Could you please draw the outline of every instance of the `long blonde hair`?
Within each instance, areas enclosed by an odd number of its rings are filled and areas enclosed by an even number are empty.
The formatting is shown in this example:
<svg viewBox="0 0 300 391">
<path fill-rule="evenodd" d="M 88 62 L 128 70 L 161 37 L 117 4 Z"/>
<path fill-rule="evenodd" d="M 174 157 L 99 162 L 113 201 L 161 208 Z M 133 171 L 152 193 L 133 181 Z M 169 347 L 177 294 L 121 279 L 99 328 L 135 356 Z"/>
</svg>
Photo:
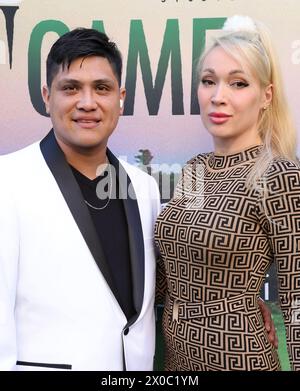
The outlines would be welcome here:
<svg viewBox="0 0 300 391">
<path fill-rule="evenodd" d="M 283 88 L 279 64 L 272 45 L 269 33 L 265 26 L 258 22 L 255 22 L 255 31 L 241 30 L 229 32 L 225 32 L 220 36 L 216 38 L 200 57 L 197 69 L 200 76 L 204 60 L 209 52 L 216 47 L 221 47 L 237 61 L 241 64 L 246 62 L 263 89 L 271 84 L 273 92 L 272 100 L 266 109 L 261 111 L 258 126 L 258 131 L 263 145 L 262 150 L 247 179 L 247 185 L 252 188 L 255 188 L 257 183 L 262 179 L 272 161 L 276 157 L 282 157 L 291 160 L 296 160 L 296 130 L 291 117 Z"/>
</svg>

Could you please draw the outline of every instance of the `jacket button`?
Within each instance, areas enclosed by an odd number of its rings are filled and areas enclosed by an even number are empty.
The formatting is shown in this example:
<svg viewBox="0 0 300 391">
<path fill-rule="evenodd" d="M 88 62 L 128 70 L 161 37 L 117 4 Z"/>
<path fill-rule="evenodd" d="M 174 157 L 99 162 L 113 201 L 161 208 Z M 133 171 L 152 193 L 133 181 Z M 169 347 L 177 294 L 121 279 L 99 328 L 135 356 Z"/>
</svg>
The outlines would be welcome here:
<svg viewBox="0 0 300 391">
<path fill-rule="evenodd" d="M 124 331 L 124 335 L 126 336 L 129 332 L 129 328 L 126 328 Z"/>
</svg>

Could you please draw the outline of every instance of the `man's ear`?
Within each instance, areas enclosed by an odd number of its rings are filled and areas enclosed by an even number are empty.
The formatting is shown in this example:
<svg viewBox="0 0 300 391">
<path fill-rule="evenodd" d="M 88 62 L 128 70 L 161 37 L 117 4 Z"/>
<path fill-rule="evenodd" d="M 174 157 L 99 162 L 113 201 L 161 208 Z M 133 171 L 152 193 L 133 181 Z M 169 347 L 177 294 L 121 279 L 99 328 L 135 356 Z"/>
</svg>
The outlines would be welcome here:
<svg viewBox="0 0 300 391">
<path fill-rule="evenodd" d="M 126 95 L 126 91 L 125 88 L 120 88 L 120 115 L 122 115 L 124 110 L 124 103 Z"/>
<path fill-rule="evenodd" d="M 50 98 L 50 92 L 47 86 L 45 84 L 42 88 L 42 95 L 45 106 L 46 112 L 48 115 L 50 112 L 49 102 Z"/>
</svg>

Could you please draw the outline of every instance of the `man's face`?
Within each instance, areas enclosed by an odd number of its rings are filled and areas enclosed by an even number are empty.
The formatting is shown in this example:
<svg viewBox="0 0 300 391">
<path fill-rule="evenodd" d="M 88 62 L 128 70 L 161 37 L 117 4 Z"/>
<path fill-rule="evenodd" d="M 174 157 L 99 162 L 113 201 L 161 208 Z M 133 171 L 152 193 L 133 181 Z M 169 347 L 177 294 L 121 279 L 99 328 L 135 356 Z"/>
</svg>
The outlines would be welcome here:
<svg viewBox="0 0 300 391">
<path fill-rule="evenodd" d="M 43 97 L 47 111 L 50 115 L 56 137 L 63 150 L 91 151 L 93 150 L 97 151 L 106 148 L 108 139 L 116 127 L 120 114 L 122 114 L 122 108 L 120 108 L 120 99 L 124 100 L 125 96 L 125 90 L 120 88 L 116 77 L 108 60 L 98 56 L 92 56 L 84 58 L 79 58 L 73 61 L 69 68 L 60 69 L 52 81 L 50 92 L 47 87 L 43 87 Z"/>
</svg>

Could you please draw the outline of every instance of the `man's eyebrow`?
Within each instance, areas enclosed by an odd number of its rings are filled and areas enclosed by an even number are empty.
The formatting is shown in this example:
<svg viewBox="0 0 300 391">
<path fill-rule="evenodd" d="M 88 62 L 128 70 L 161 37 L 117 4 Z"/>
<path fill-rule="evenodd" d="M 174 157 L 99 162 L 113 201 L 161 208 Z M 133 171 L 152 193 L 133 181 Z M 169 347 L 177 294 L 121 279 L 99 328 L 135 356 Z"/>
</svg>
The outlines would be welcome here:
<svg viewBox="0 0 300 391">
<path fill-rule="evenodd" d="M 93 81 L 92 83 L 95 84 L 102 84 L 100 83 L 107 84 L 112 84 L 114 83 L 113 80 L 112 80 L 108 78 L 101 78 L 103 79 L 98 79 Z"/>
<path fill-rule="evenodd" d="M 78 85 L 81 84 L 79 80 L 74 79 L 70 78 L 62 78 L 64 79 L 60 79 L 58 82 L 58 85 L 61 85 L 67 83 L 74 84 Z"/>
<path fill-rule="evenodd" d="M 66 77 L 58 81 L 58 84 L 61 85 L 67 83 L 73 84 L 75 85 L 79 85 L 83 84 L 80 80 L 69 78 Z M 111 79 L 107 78 L 102 78 L 104 79 L 97 79 L 92 81 L 93 86 L 94 85 L 99 84 L 113 84 L 113 82 Z"/>
</svg>

